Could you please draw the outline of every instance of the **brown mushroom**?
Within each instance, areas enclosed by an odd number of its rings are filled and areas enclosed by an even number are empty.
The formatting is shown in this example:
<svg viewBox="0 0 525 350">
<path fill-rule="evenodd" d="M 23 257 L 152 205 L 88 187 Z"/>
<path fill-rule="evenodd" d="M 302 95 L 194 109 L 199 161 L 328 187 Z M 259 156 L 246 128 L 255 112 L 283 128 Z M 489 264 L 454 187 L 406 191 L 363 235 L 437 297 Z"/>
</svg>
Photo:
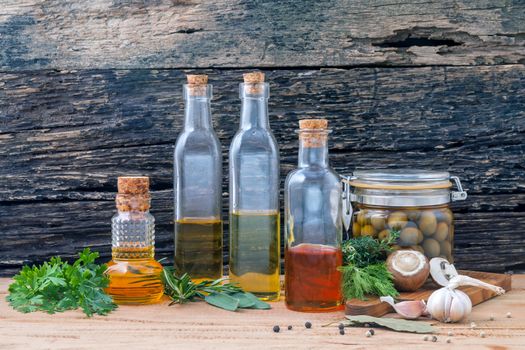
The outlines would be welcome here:
<svg viewBox="0 0 525 350">
<path fill-rule="evenodd" d="M 429 276 L 430 268 L 427 258 L 421 253 L 415 250 L 399 250 L 390 254 L 386 261 L 387 267 L 394 279 L 394 284 L 397 290 L 411 292 L 415 291 L 423 285 Z"/>
</svg>

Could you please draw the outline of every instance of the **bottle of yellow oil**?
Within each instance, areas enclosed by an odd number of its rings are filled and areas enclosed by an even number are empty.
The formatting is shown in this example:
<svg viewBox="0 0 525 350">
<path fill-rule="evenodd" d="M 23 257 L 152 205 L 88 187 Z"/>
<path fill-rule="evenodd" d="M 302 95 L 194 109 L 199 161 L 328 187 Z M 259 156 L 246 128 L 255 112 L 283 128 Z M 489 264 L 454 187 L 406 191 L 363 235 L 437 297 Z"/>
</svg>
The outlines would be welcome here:
<svg viewBox="0 0 525 350">
<path fill-rule="evenodd" d="M 270 128 L 268 112 L 269 84 L 264 82 L 264 74 L 260 72 L 244 73 L 244 83 L 240 83 L 240 96 L 242 100 L 242 110 L 239 129 L 232 141 L 229 154 L 230 188 L 230 255 L 229 272 L 230 280 L 239 284 L 244 290 L 252 293 L 264 300 L 272 301 L 280 298 L 280 233 L 279 210 L 279 152 L 276 140 Z"/>
<path fill-rule="evenodd" d="M 158 302 L 163 294 L 163 286 L 161 278 L 162 265 L 154 259 L 154 218 L 149 212 L 150 205 L 149 182 L 149 177 L 118 177 L 118 192 L 116 200 L 117 212 L 112 219 L 112 259 L 108 264 L 106 273 L 110 281 L 106 292 L 111 295 L 117 304 L 148 304 Z"/>
</svg>

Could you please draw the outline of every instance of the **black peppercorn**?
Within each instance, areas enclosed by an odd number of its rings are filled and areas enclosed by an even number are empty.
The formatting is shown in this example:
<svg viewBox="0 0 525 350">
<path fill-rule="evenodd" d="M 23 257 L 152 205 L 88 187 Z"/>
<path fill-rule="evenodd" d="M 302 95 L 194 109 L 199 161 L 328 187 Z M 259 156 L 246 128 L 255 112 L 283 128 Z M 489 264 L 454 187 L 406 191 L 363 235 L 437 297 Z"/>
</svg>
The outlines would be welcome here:
<svg viewBox="0 0 525 350">
<path fill-rule="evenodd" d="M 280 327 L 277 325 L 276 324 L 273 328 L 273 330 L 276 334 L 277 333 L 280 331 Z"/>
<path fill-rule="evenodd" d="M 293 326 L 292 328 L 292 325 L 288 325 L 287 329 L 290 330 L 292 330 Z"/>
<path fill-rule="evenodd" d="M 310 329 L 312 326 L 311 322 L 307 321 L 305 324 L 305 327 L 308 329 Z"/>
<path fill-rule="evenodd" d="M 338 326 L 339 329 L 344 329 L 345 327 L 343 323 L 340 323 Z"/>
<path fill-rule="evenodd" d="M 340 335 L 344 335 L 345 333 L 345 332 L 344 328 L 343 328 L 339 330 Z"/>
</svg>

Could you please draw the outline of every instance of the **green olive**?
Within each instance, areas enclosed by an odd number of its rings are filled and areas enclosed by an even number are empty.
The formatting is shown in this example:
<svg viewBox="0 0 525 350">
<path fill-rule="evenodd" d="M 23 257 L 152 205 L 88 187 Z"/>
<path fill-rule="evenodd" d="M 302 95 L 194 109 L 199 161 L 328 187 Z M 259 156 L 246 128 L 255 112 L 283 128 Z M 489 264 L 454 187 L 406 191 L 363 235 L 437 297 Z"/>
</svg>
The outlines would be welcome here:
<svg viewBox="0 0 525 350">
<path fill-rule="evenodd" d="M 407 224 L 408 219 L 406 214 L 404 212 L 398 211 L 390 214 L 388 218 L 388 224 L 390 228 L 400 229 L 404 228 Z"/>
<path fill-rule="evenodd" d="M 366 225 L 367 220 L 366 216 L 366 212 L 362 210 L 358 212 L 356 216 L 358 224 L 362 226 Z"/>
<path fill-rule="evenodd" d="M 424 211 L 420 216 L 418 223 L 418 226 L 425 236 L 430 236 L 435 232 L 437 227 L 437 223 L 436 216 L 434 215 L 432 211 Z"/>
<path fill-rule="evenodd" d="M 361 232 L 361 236 L 375 236 L 376 232 L 373 226 L 371 225 L 366 225 L 362 227 Z"/>
<path fill-rule="evenodd" d="M 419 244 L 423 238 L 423 237 L 421 233 L 417 228 L 413 227 L 406 227 L 401 231 L 400 238 L 400 245 L 405 246 L 411 246 Z"/>
<path fill-rule="evenodd" d="M 374 228 L 378 231 L 383 230 L 385 227 L 386 222 L 384 217 L 380 214 L 373 214 L 371 217 L 371 223 Z"/>
<path fill-rule="evenodd" d="M 408 219 L 414 222 L 418 222 L 417 221 L 420 215 L 420 211 L 416 210 L 410 210 L 406 212 L 407 214 Z"/>
<path fill-rule="evenodd" d="M 440 242 L 440 255 L 450 256 L 452 252 L 452 250 L 451 243 L 447 241 L 444 241 Z"/>
<path fill-rule="evenodd" d="M 360 235 L 361 230 L 361 226 L 356 222 L 355 221 L 352 225 L 352 233 L 353 237 L 359 237 Z"/>
<path fill-rule="evenodd" d="M 380 241 L 383 240 L 387 239 L 390 233 L 390 231 L 388 230 L 383 230 L 378 234 L 378 238 Z"/>
<path fill-rule="evenodd" d="M 440 254 L 440 246 L 439 242 L 434 239 L 430 238 L 428 238 L 424 240 L 422 245 L 426 256 L 429 258 L 433 258 L 439 256 Z"/>
<path fill-rule="evenodd" d="M 414 246 L 410 246 L 410 249 L 418 251 L 424 254 L 424 250 L 421 246 L 417 245 L 412 245 Z"/>
<path fill-rule="evenodd" d="M 440 211 L 442 221 L 447 223 L 448 225 L 452 224 L 453 219 L 453 215 L 450 209 L 447 208 Z"/>
<path fill-rule="evenodd" d="M 447 239 L 449 232 L 449 228 L 447 223 L 445 222 L 440 222 L 437 226 L 436 232 L 434 233 L 433 238 L 439 241 L 443 241 Z"/>
</svg>

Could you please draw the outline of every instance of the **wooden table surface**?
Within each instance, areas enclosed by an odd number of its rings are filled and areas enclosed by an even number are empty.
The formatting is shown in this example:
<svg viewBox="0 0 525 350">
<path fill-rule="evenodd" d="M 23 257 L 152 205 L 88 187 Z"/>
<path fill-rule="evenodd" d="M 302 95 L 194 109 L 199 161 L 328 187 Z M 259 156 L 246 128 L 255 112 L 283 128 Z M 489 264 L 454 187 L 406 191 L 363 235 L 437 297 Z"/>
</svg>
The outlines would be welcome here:
<svg viewBox="0 0 525 350">
<path fill-rule="evenodd" d="M 283 302 L 272 303 L 273 309 L 269 311 L 248 310 L 237 312 L 230 312 L 215 308 L 201 302 L 168 307 L 168 300 L 152 306 L 123 306 L 108 316 L 85 317 L 79 310 L 52 315 L 41 313 L 22 314 L 10 308 L 5 300 L 9 279 L 0 279 L 0 349 L 92 349 L 96 347 L 106 349 L 249 349 L 259 348 L 306 349 L 335 348 L 368 349 L 376 347 L 392 349 L 423 348 L 516 349 L 525 348 L 525 275 L 515 275 L 513 279 L 513 290 L 505 295 L 489 301 L 475 307 L 466 324 L 439 324 L 438 342 L 423 342 L 423 335 L 395 332 L 379 329 L 373 337 L 365 338 L 365 328 L 347 328 L 344 336 L 339 335 L 337 326 L 320 327 L 324 324 L 343 319 L 343 313 L 313 314 L 293 312 L 286 309 Z M 274 333 L 271 328 L 277 324 L 281 326 L 281 333 Z M 451 345 L 446 343 L 449 331 L 453 332 Z M 304 328 L 305 321 L 310 321 L 314 326 L 310 329 Z M 470 321 L 478 325 L 475 330 L 470 329 Z M 512 318 L 505 318 L 507 312 L 512 312 Z M 291 331 L 286 330 L 288 325 L 294 326 Z M 486 335 L 485 339 L 480 337 L 482 330 Z M 495 317 L 494 321 L 489 320 L 491 315 Z"/>
</svg>

